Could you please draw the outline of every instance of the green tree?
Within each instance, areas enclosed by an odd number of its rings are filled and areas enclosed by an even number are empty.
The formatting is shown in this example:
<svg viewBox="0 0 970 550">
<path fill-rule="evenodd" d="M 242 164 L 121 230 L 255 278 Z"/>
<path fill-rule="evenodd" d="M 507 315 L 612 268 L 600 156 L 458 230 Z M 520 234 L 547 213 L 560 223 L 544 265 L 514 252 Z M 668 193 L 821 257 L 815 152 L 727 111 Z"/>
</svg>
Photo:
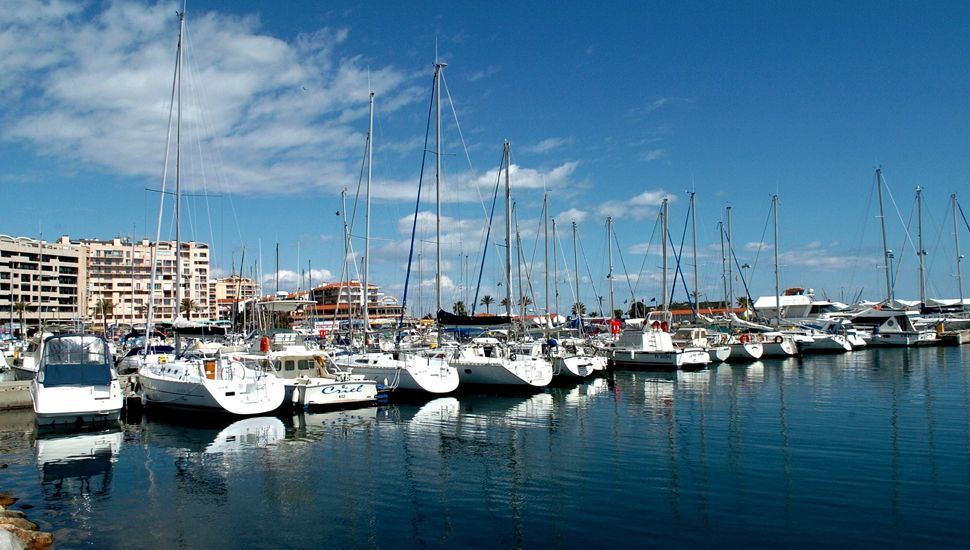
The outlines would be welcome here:
<svg viewBox="0 0 970 550">
<path fill-rule="evenodd" d="M 486 307 L 486 314 L 490 313 L 489 308 L 492 303 L 494 303 L 494 298 L 489 295 L 486 295 L 482 297 L 480 301 L 480 305 L 482 305 Z"/>
<path fill-rule="evenodd" d="M 742 296 L 737 298 L 737 302 L 738 306 L 744 308 L 749 309 L 750 307 L 750 303 L 749 299 L 745 296 Z"/>
<path fill-rule="evenodd" d="M 30 309 L 30 304 L 22 301 L 18 301 L 13 304 L 13 308 L 15 312 L 19 314 L 20 324 L 20 329 L 21 335 L 26 336 L 25 314 Z"/>
<path fill-rule="evenodd" d="M 453 304 L 453 312 L 457 315 L 467 315 L 466 307 L 463 301 L 459 300 Z"/>
<path fill-rule="evenodd" d="M 623 310 L 621 309 L 614 309 L 613 312 L 613 318 L 620 319 L 622 318 L 623 314 Z"/>
<path fill-rule="evenodd" d="M 630 307 L 628 314 L 630 318 L 642 318 L 646 317 L 648 309 L 647 309 L 646 305 L 639 301 L 635 301 Z"/>
<path fill-rule="evenodd" d="M 519 301 L 519 305 L 525 310 L 528 306 L 532 304 L 532 299 L 528 296 L 522 296 Z"/>
<path fill-rule="evenodd" d="M 582 316 L 586 314 L 586 308 L 585 304 L 581 302 L 578 302 L 573 305 L 571 309 L 571 313 L 576 316 Z"/>
<path fill-rule="evenodd" d="M 198 310 L 198 305 L 193 299 L 186 297 L 181 300 L 180 306 L 180 310 L 184 313 L 187 320 L 191 320 L 191 313 Z"/>
<path fill-rule="evenodd" d="M 115 306 L 111 299 L 100 299 L 95 303 L 94 310 L 94 315 L 102 317 L 103 328 L 103 332 L 107 334 L 108 324 L 108 319 L 113 313 Z"/>
</svg>

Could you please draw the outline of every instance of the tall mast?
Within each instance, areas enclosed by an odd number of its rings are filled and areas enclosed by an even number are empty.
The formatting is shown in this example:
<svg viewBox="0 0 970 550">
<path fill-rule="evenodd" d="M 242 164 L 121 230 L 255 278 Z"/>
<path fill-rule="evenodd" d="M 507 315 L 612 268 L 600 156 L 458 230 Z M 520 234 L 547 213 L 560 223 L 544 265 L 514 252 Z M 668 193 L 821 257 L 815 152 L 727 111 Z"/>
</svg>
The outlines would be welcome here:
<svg viewBox="0 0 970 550">
<path fill-rule="evenodd" d="M 720 241 L 722 268 L 723 295 L 725 303 L 725 308 L 730 307 L 730 303 L 728 301 L 728 280 L 726 268 L 726 263 L 727 259 L 725 254 L 724 237 L 725 231 L 723 222 L 718 223 Z"/>
<path fill-rule="evenodd" d="M 549 269 L 549 231 L 548 198 L 548 194 L 544 193 L 543 205 L 544 219 L 544 238 L 545 268 L 545 307 L 546 319 L 544 324 L 547 328 L 551 328 L 550 309 L 550 292 Z"/>
<path fill-rule="evenodd" d="M 958 286 L 958 290 L 960 302 L 960 310 L 964 311 L 964 301 L 962 285 L 962 281 L 961 264 L 963 257 L 960 252 L 958 228 L 956 216 L 957 212 L 957 202 L 956 195 L 954 192 L 951 196 L 951 206 L 953 221 L 954 241 L 956 253 L 956 271 Z"/>
<path fill-rule="evenodd" d="M 580 328 L 582 331 L 582 313 L 579 307 L 578 307 L 581 302 L 580 295 L 580 286 L 579 281 L 580 277 L 578 267 L 577 231 L 577 225 L 574 220 L 572 223 L 572 234 L 574 257 L 575 287 L 575 294 L 576 304 L 573 306 L 577 308 L 575 313 L 580 322 Z"/>
<path fill-rule="evenodd" d="M 775 287 L 776 309 L 776 323 L 779 327 L 781 324 L 780 286 L 779 266 L 778 225 L 778 194 L 772 195 L 772 202 L 774 229 L 774 263 Z"/>
<path fill-rule="evenodd" d="M 881 172 L 881 168 L 876 168 L 877 187 L 877 191 L 879 207 L 879 215 L 881 227 L 882 240 L 884 256 L 884 268 L 886 284 L 886 298 L 887 304 L 891 304 L 892 300 L 891 270 L 890 263 L 890 252 L 888 248 L 882 195 Z"/>
<path fill-rule="evenodd" d="M 369 96 L 369 122 L 367 140 L 367 174 L 365 200 L 365 234 L 362 291 L 362 300 L 364 343 L 366 347 L 369 327 L 369 272 L 370 256 L 369 252 L 371 196 L 373 135 L 374 95 L 372 91 Z"/>
<path fill-rule="evenodd" d="M 552 233 L 553 259 L 554 263 L 553 276 L 553 285 L 554 305 L 557 316 L 561 313 L 560 312 L 558 282 L 558 244 L 556 218 L 552 218 Z"/>
<path fill-rule="evenodd" d="M 504 144 L 505 184 L 505 250 L 506 254 L 505 271 L 506 297 L 506 312 L 507 316 L 512 317 L 512 312 L 513 295 L 512 288 L 511 261 L 511 249 L 512 245 L 511 236 L 511 204 L 510 181 L 510 144 L 507 140 Z"/>
<path fill-rule="evenodd" d="M 181 198 L 180 181 L 180 145 L 181 123 L 181 73 L 183 65 L 183 50 L 184 20 L 185 14 L 184 9 L 179 14 L 180 31 L 179 36 L 177 67 L 177 86 L 176 147 L 175 192 L 175 221 L 176 242 L 175 285 L 176 289 L 175 300 L 175 314 L 173 319 L 177 319 L 180 313 L 182 297 L 181 278 L 182 271 L 181 264 L 182 263 L 180 225 Z M 175 354 L 180 353 L 180 337 L 178 331 L 175 331 Z M 146 349 L 150 334 L 146 332 Z"/>
<path fill-rule="evenodd" d="M 916 186 L 916 194 L 918 221 L 918 256 L 919 278 L 920 306 L 922 310 L 926 303 L 925 288 L 925 273 L 924 258 L 926 254 L 923 244 L 921 195 L 922 191 L 920 186 Z"/>
<path fill-rule="evenodd" d="M 661 208 L 662 256 L 661 281 L 662 292 L 661 307 L 661 311 L 667 311 L 668 307 L 667 300 L 667 236 L 668 210 L 668 199 L 665 197 L 662 202 Z"/>
<path fill-rule="evenodd" d="M 609 265 L 608 278 L 609 302 L 610 309 L 609 316 L 612 319 L 614 315 L 614 300 L 613 277 L 612 241 L 612 217 L 607 217 L 608 261 Z"/>
<path fill-rule="evenodd" d="M 692 225 L 692 243 L 693 265 L 693 286 L 694 304 L 692 310 L 692 321 L 696 321 L 699 310 L 699 292 L 698 275 L 697 256 L 696 233 L 696 208 L 695 199 L 696 193 L 692 191 L 690 194 L 690 213 Z"/>
<path fill-rule="evenodd" d="M 442 309 L 441 294 L 441 203 L 440 197 L 442 172 L 441 155 L 441 99 L 440 94 L 442 71 L 447 65 L 443 63 L 435 62 L 434 88 L 436 112 L 435 126 L 436 136 L 436 153 L 435 158 L 436 168 L 435 172 L 436 206 L 436 270 L 435 274 L 436 290 L 436 313 Z M 439 344 L 441 339 L 441 332 L 439 327 L 438 334 Z"/>
<path fill-rule="evenodd" d="M 728 294 L 728 307 L 733 309 L 735 304 L 733 286 L 733 238 L 732 215 L 732 206 L 726 207 L 727 227 L 727 268 L 728 278 L 727 282 Z"/>
</svg>

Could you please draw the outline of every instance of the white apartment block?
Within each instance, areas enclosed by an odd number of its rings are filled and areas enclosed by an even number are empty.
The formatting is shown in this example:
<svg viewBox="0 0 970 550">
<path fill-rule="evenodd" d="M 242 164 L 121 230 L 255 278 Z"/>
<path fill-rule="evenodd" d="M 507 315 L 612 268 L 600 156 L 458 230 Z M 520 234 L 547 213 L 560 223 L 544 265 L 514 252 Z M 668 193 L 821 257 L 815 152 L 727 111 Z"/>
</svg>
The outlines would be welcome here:
<svg viewBox="0 0 970 550">
<path fill-rule="evenodd" d="M 87 312 L 85 256 L 87 250 L 82 246 L 74 244 L 66 237 L 53 242 L 0 235 L 0 325 L 19 324 L 22 314 L 13 305 L 19 302 L 26 304 L 23 318 L 28 328 L 37 327 L 40 323 L 65 325 L 70 326 L 78 317 L 84 317 Z"/>
<path fill-rule="evenodd" d="M 235 275 L 210 281 L 210 302 L 216 310 L 211 318 L 231 321 L 236 302 L 245 302 L 258 296 L 259 286 L 253 279 Z"/>
<path fill-rule="evenodd" d="M 154 244 L 147 240 L 137 242 L 117 238 L 110 240 L 80 240 L 88 252 L 87 306 L 86 313 L 91 316 L 95 325 L 100 325 L 100 319 L 94 318 L 95 305 L 101 300 L 110 300 L 114 307 L 109 316 L 108 323 L 137 324 L 146 322 L 151 274 L 151 261 Z M 208 244 L 183 241 L 181 252 L 181 275 L 182 299 L 190 298 L 197 307 L 187 316 L 192 319 L 208 319 L 214 316 L 214 305 L 210 301 L 210 261 Z M 167 321 L 176 318 L 176 261 L 174 240 L 158 244 L 154 293 L 153 318 L 158 321 Z"/>
</svg>

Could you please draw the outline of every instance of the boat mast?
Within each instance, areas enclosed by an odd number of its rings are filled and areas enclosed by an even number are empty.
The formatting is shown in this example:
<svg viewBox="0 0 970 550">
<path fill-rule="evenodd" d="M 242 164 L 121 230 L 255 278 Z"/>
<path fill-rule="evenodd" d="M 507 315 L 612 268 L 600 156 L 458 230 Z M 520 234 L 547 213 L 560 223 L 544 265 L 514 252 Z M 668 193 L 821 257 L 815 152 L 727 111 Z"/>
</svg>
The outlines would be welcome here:
<svg viewBox="0 0 970 550">
<path fill-rule="evenodd" d="M 574 306 L 576 310 L 575 314 L 580 321 L 579 325 L 581 333 L 583 329 L 582 324 L 582 312 L 579 306 L 581 304 L 580 293 L 580 286 L 579 282 L 580 276 L 578 268 L 577 230 L 577 225 L 574 220 L 572 223 L 572 235 L 574 254 L 575 289 L 575 296 L 576 302 Z"/>
<path fill-rule="evenodd" d="M 727 306 L 729 310 L 733 310 L 735 302 L 734 300 L 733 283 L 733 239 L 732 216 L 732 206 L 726 207 L 727 229 L 727 290 L 728 302 Z"/>
<path fill-rule="evenodd" d="M 505 250 L 506 254 L 505 271 L 506 295 L 506 315 L 511 318 L 512 314 L 512 307 L 513 299 L 511 265 L 511 205 L 510 182 L 510 144 L 507 140 L 504 144 L 505 184 Z"/>
<path fill-rule="evenodd" d="M 435 157 L 436 167 L 435 173 L 436 205 L 436 272 L 435 276 L 436 288 L 436 315 L 442 309 L 441 296 L 441 203 L 440 197 L 441 185 L 441 111 L 440 92 L 442 71 L 447 65 L 443 63 L 435 62 L 434 86 L 436 113 L 435 125 L 436 137 L 436 153 Z M 438 336 L 438 342 L 441 343 L 441 331 L 439 325 Z"/>
<path fill-rule="evenodd" d="M 725 307 L 729 307 L 727 285 L 726 260 L 724 242 L 724 225 L 723 221 L 718 223 L 722 261 L 722 272 L 723 294 L 725 305 Z"/>
<path fill-rule="evenodd" d="M 178 318 L 180 313 L 182 297 L 181 278 L 181 261 L 182 263 L 180 224 L 181 198 L 180 181 L 180 145 L 181 123 L 181 73 L 183 65 L 183 44 L 184 18 L 185 14 L 184 9 L 179 14 L 180 29 L 178 49 L 177 72 L 177 92 L 176 141 L 175 194 L 176 203 L 175 207 L 176 259 L 175 266 L 176 270 L 175 279 L 176 292 L 175 299 L 175 313 L 173 320 Z M 175 353 L 180 354 L 180 335 L 176 329 L 175 334 Z M 149 335 L 146 331 L 146 348 L 148 348 Z"/>
<path fill-rule="evenodd" d="M 662 296 L 661 303 L 661 311 L 666 312 L 668 308 L 666 286 L 667 288 L 667 227 L 668 205 L 668 199 L 665 197 L 662 202 L 661 207 L 661 230 L 662 234 L 661 241 L 662 258 L 661 277 Z"/>
<path fill-rule="evenodd" d="M 367 174 L 365 198 L 365 233 L 362 290 L 362 300 L 364 343 L 365 349 L 367 345 L 367 337 L 369 329 L 369 271 L 370 257 L 369 252 L 370 224 L 372 167 L 373 129 L 374 105 L 374 95 L 372 91 L 369 96 L 369 122 L 367 140 Z"/>
<path fill-rule="evenodd" d="M 960 311 L 964 311 L 964 300 L 962 286 L 962 281 L 961 264 L 963 257 L 960 252 L 960 248 L 958 232 L 958 228 L 956 216 L 957 212 L 957 202 L 956 195 L 954 192 L 951 196 L 951 206 L 953 221 L 954 241 L 956 253 L 956 271 L 958 286 L 958 290 L 960 301 Z"/>
<path fill-rule="evenodd" d="M 545 312 L 546 319 L 544 325 L 547 328 L 551 328 L 550 307 L 550 298 L 549 265 L 549 235 L 548 194 L 544 193 L 543 205 L 544 219 L 544 238 L 545 268 Z"/>
<path fill-rule="evenodd" d="M 778 226 L 778 194 L 772 195 L 772 204 L 774 228 L 774 261 L 776 312 L 776 325 L 780 327 L 781 323 L 780 287 L 779 265 Z"/>
<path fill-rule="evenodd" d="M 922 201 L 921 197 L 922 191 L 920 186 L 916 186 L 916 195 L 918 222 L 918 256 L 919 278 L 920 304 L 922 310 L 925 306 L 926 302 L 925 289 L 925 271 L 924 258 L 926 254 L 923 244 L 922 219 Z"/>
<path fill-rule="evenodd" d="M 879 207 L 879 216 L 881 225 L 881 229 L 884 258 L 884 268 L 886 284 L 886 297 L 887 305 L 890 305 L 892 301 L 892 294 L 890 258 L 890 252 L 888 248 L 882 195 L 881 172 L 881 168 L 876 168 L 877 187 L 877 191 Z"/>
<path fill-rule="evenodd" d="M 609 315 L 610 320 L 614 317 L 614 300 L 613 277 L 612 241 L 612 225 L 613 221 L 611 216 L 607 218 L 607 228 L 608 262 L 609 263 L 608 272 L 609 308 L 610 306 Z"/>
<path fill-rule="evenodd" d="M 553 273 L 553 283 L 554 307 L 558 317 L 560 313 L 558 281 L 558 244 L 556 218 L 552 218 L 552 235 L 553 257 L 554 266 Z"/>
<path fill-rule="evenodd" d="M 697 254 L 696 231 L 696 205 L 695 200 L 696 192 L 690 192 L 690 211 L 692 226 L 692 243 L 693 265 L 693 284 L 694 304 L 692 310 L 692 321 L 696 322 L 699 311 L 699 290 L 698 277 Z"/>
</svg>

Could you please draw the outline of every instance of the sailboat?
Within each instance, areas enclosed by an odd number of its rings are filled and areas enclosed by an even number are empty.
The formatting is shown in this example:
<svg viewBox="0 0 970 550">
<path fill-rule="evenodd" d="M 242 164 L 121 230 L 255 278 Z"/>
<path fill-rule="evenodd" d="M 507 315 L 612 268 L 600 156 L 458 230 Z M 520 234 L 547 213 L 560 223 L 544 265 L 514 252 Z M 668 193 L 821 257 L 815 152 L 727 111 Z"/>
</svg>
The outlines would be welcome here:
<svg viewBox="0 0 970 550">
<path fill-rule="evenodd" d="M 367 174 L 365 200 L 365 247 L 363 277 L 361 288 L 364 332 L 364 349 L 357 353 L 335 356 L 331 360 L 337 367 L 370 380 L 382 383 L 392 390 L 419 391 L 437 394 L 449 393 L 457 389 L 459 382 L 458 372 L 443 357 L 414 350 L 368 350 L 369 312 L 369 274 L 370 256 L 369 252 L 370 200 L 372 165 L 374 94 L 370 93 L 369 102 L 369 122 L 367 142 Z M 440 95 L 440 72 L 444 65 L 438 63 L 435 68 L 435 93 Z M 438 116 L 440 120 L 440 100 Z"/>
<path fill-rule="evenodd" d="M 175 346 L 176 359 L 172 361 L 143 362 L 137 374 L 144 405 L 184 409 L 199 409 L 241 415 L 262 414 L 279 408 L 284 401 L 285 389 L 283 382 L 270 371 L 251 368 L 239 361 L 234 361 L 218 353 L 193 357 L 178 356 L 180 339 L 176 331 Z M 181 265 L 180 206 L 181 202 L 179 160 L 181 117 L 178 115 L 176 125 L 175 225 L 176 235 L 176 253 L 175 304 L 181 304 Z M 181 76 L 183 61 L 183 43 L 185 14 L 183 10 L 179 15 L 179 40 L 170 114 L 181 100 Z M 165 196 L 164 189 L 167 173 L 169 144 L 167 142 L 156 238 L 156 242 L 160 241 Z M 146 334 L 151 334 L 154 304 L 154 293 L 150 293 Z M 158 246 L 153 248 L 151 282 L 156 280 Z M 146 354 L 151 346 L 145 346 Z"/>
<path fill-rule="evenodd" d="M 543 343 L 532 341 L 515 342 L 511 335 L 495 332 L 474 338 L 470 342 L 451 349 L 447 356 L 450 365 L 457 369 L 462 385 L 481 385 L 514 387 L 535 389 L 545 387 L 553 380 L 553 365 L 546 356 Z M 505 170 L 505 242 L 506 262 L 505 266 L 506 318 L 510 321 L 512 317 L 511 242 L 511 193 L 510 174 L 511 150 L 510 145 L 507 141 L 504 145 L 503 163 Z M 438 321 L 448 318 L 439 308 Z"/>
</svg>

